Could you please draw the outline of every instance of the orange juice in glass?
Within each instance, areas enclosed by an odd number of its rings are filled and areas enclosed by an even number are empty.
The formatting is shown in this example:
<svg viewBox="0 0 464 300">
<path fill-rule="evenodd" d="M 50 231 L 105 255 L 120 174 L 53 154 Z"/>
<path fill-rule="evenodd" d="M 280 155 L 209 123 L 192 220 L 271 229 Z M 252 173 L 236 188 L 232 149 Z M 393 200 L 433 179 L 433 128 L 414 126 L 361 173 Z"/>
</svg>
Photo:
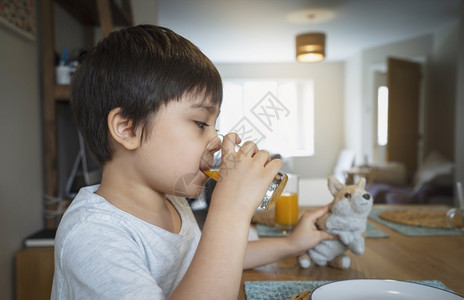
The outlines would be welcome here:
<svg viewBox="0 0 464 300">
<path fill-rule="evenodd" d="M 275 176 L 266 193 L 262 201 L 258 207 L 257 210 L 266 210 L 274 206 L 278 198 L 281 194 L 285 187 L 287 182 L 287 176 L 284 172 L 279 171 Z M 206 152 L 210 151 L 209 149 L 216 151 L 214 154 L 214 158 L 209 158 L 209 165 L 215 166 L 214 161 L 220 161 L 221 159 L 220 154 L 221 156 L 220 145 L 217 143 L 222 143 L 223 135 L 219 135 L 213 139 L 207 147 Z M 218 181 L 219 177 L 219 168 L 215 167 L 208 170 L 203 171 L 207 176 L 217 181 Z"/>
<path fill-rule="evenodd" d="M 219 174 L 219 169 L 209 169 L 211 170 L 207 170 L 203 172 L 209 177 L 215 180 L 216 181 L 218 180 Z"/>
<path fill-rule="evenodd" d="M 283 192 L 277 200 L 275 210 L 275 226 L 278 231 L 285 232 L 291 231 L 298 221 L 299 212 L 298 205 L 298 176 L 292 174 L 288 174 L 288 182 L 286 187 Z"/>
<path fill-rule="evenodd" d="M 267 210 L 275 205 L 285 186 L 287 182 L 287 175 L 284 173 L 279 171 L 274 178 L 267 191 L 262 201 L 257 209 L 260 210 Z M 219 177 L 219 169 L 210 169 L 203 172 L 211 178 L 217 181 Z"/>
</svg>

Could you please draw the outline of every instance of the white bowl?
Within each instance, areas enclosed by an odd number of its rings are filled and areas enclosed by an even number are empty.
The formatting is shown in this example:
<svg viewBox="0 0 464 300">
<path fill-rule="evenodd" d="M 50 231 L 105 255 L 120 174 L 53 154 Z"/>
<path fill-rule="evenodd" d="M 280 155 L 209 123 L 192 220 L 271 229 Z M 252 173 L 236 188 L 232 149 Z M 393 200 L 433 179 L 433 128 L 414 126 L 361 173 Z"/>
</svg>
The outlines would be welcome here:
<svg viewBox="0 0 464 300">
<path fill-rule="evenodd" d="M 401 300 L 406 299 L 437 300 L 464 299 L 460 296 L 442 289 L 416 283 L 392 280 L 368 279 L 356 279 L 354 280 L 346 280 L 333 282 L 319 287 L 313 290 L 310 299 L 315 300 L 328 300 L 341 299 L 348 300 L 352 299 L 360 300 L 364 299 L 385 300 Z"/>
</svg>

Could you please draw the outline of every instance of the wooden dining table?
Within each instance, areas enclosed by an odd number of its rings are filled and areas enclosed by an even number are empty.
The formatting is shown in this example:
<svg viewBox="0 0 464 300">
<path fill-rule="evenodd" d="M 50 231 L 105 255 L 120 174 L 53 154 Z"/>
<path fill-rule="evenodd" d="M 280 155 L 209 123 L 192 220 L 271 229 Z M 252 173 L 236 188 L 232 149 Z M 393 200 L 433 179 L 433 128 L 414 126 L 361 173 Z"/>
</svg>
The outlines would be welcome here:
<svg viewBox="0 0 464 300">
<path fill-rule="evenodd" d="M 330 267 L 312 266 L 307 269 L 300 268 L 296 257 L 285 258 L 275 263 L 252 269 L 243 271 L 241 285 L 238 299 L 246 299 L 244 281 L 320 281 L 325 280 L 334 281 L 352 279 L 389 279 L 406 281 L 413 280 L 439 280 L 447 287 L 459 295 L 464 296 L 464 235 L 452 236 L 407 236 L 397 232 L 382 224 L 373 220 L 369 219 L 376 227 L 390 236 L 385 238 L 365 238 L 366 250 L 361 256 L 352 255 L 351 251 L 347 253 L 351 258 L 351 266 L 345 270 L 334 269 Z M 389 207 L 396 208 L 403 207 L 390 205 Z M 382 205 L 374 205 L 378 207 Z"/>
</svg>

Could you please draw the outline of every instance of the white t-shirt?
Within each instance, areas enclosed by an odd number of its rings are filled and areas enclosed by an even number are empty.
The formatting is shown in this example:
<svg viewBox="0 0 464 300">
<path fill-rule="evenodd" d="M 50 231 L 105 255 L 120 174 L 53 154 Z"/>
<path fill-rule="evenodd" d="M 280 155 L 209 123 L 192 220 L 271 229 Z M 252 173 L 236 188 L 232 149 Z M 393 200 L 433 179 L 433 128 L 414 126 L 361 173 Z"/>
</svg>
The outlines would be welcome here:
<svg viewBox="0 0 464 300">
<path fill-rule="evenodd" d="M 199 242 L 201 233 L 186 199 L 172 196 L 167 197 L 181 216 L 182 224 L 179 234 L 174 234 L 144 221 L 113 206 L 103 198 L 94 193 L 98 189 L 97 185 L 81 189 L 64 215 L 58 229 L 55 241 L 55 271 L 51 299 L 163 299 L 170 295 L 183 277 L 190 264 Z"/>
</svg>

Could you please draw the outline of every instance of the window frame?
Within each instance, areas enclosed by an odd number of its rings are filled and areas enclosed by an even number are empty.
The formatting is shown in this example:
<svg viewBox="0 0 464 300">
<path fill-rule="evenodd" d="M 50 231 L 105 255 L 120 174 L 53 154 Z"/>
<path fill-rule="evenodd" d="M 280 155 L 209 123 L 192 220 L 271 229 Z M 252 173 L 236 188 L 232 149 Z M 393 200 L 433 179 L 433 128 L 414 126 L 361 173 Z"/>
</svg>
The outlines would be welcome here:
<svg viewBox="0 0 464 300">
<path fill-rule="evenodd" d="M 218 119 L 217 127 L 221 133 L 226 133 L 232 131 L 237 127 L 230 124 L 243 122 L 250 124 L 265 137 L 260 140 L 258 136 L 255 140 L 260 148 L 265 149 L 272 153 L 278 153 L 285 157 L 308 157 L 314 155 L 315 143 L 314 128 L 315 124 L 314 95 L 314 80 L 310 78 L 235 78 L 233 79 L 223 79 L 224 91 L 224 95 L 222 111 Z M 275 91 L 261 92 L 262 96 L 256 96 L 255 100 L 251 100 L 246 95 L 246 85 L 261 84 L 261 82 L 263 86 L 275 84 Z M 280 114 L 275 123 L 271 124 L 265 124 L 261 117 L 267 113 L 263 111 L 273 105 L 272 103 L 276 104 L 274 110 L 275 115 Z M 230 86 L 240 87 L 241 91 L 241 98 L 240 103 L 232 103 L 227 94 Z M 291 93 L 284 94 L 287 96 L 280 95 L 285 86 L 292 86 L 295 94 L 292 99 L 285 98 Z M 286 120 L 297 124 L 290 125 L 286 124 L 284 120 L 278 118 L 285 115 L 285 109 L 288 109 L 288 115 L 297 114 L 290 120 Z M 293 128 L 298 128 L 297 137 L 293 137 L 290 142 L 287 138 L 288 136 L 284 134 L 285 130 L 293 130 Z M 223 115 L 230 111 L 235 117 L 235 121 L 231 121 L 232 117 L 225 121 Z M 267 108 L 257 106 L 262 103 L 268 103 Z M 240 92 L 235 90 L 235 98 L 239 96 Z M 272 127 L 275 125 L 285 127 L 283 128 Z M 272 141 L 270 136 L 274 134 Z"/>
</svg>

